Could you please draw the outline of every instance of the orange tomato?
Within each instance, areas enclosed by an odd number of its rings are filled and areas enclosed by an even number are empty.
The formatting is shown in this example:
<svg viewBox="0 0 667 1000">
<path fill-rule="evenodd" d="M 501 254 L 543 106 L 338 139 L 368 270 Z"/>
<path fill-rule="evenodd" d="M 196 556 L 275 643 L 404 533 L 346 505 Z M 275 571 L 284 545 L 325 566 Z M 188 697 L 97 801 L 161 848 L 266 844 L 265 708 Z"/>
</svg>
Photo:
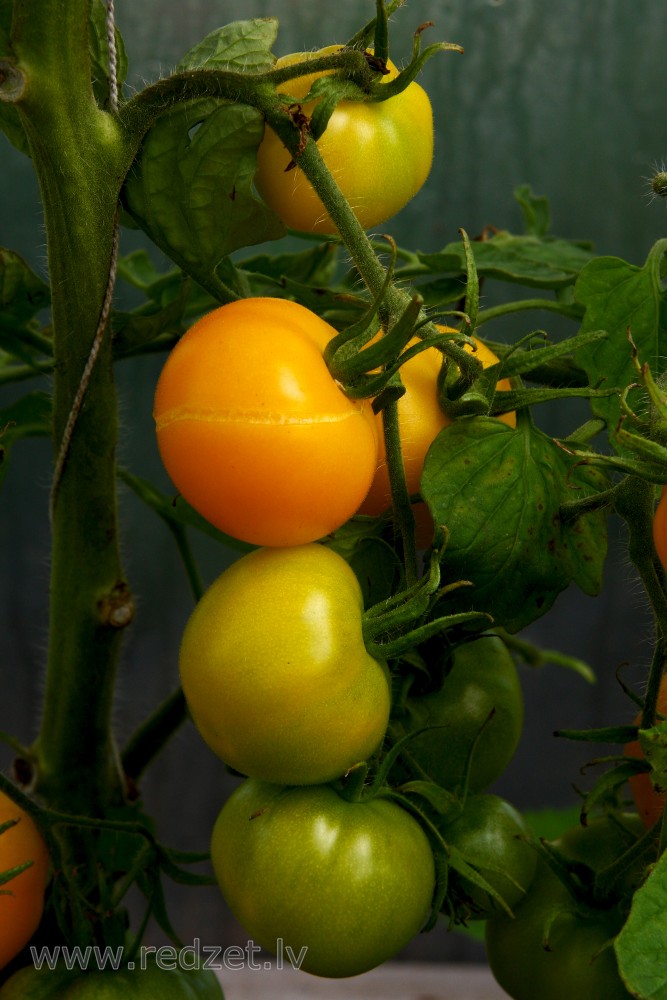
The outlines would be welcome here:
<svg viewBox="0 0 667 1000">
<path fill-rule="evenodd" d="M 259 297 L 235 301 L 206 314 L 186 332 L 169 356 L 158 381 L 154 406 L 158 447 L 167 472 L 186 500 L 216 527 L 237 538 L 257 545 L 284 546 L 315 541 L 339 527 L 354 514 L 369 489 L 377 462 L 377 430 L 370 402 L 349 400 L 330 375 L 322 351 L 337 331 L 307 308 L 286 299 Z"/>
<path fill-rule="evenodd" d="M 406 362 L 399 370 L 406 392 L 398 401 L 399 432 L 407 487 L 410 494 L 419 494 L 421 477 L 425 458 L 430 445 L 441 429 L 451 423 L 438 404 L 437 380 L 442 364 L 442 354 L 435 348 L 428 348 Z M 360 514 L 379 515 L 391 506 L 391 495 L 382 428 L 382 414 L 377 414 L 379 441 L 378 464 L 371 487 L 359 510 Z M 430 543 L 433 527 L 426 504 L 418 503 L 413 507 L 417 525 L 418 544 L 423 547 Z M 475 354 L 486 368 L 498 362 L 496 355 L 480 341 L 473 337 L 477 348 Z M 512 411 L 498 418 L 512 427 L 516 427 L 516 417 Z M 511 388 L 508 378 L 498 381 L 498 389 L 505 390 Z M 449 327 L 437 327 L 444 332 L 455 332 Z M 472 346 L 466 345 L 466 350 L 473 354 Z M 415 337 L 409 345 L 418 341 Z"/>
<path fill-rule="evenodd" d="M 28 943 L 39 925 L 44 907 L 44 898 L 48 872 L 48 856 L 44 842 L 32 819 L 6 795 L 0 791 L 0 826 L 14 819 L 17 823 L 0 834 L 0 875 L 28 861 L 33 861 L 32 865 L 10 880 L 0 886 L 0 969 L 5 967 Z"/>
<path fill-rule="evenodd" d="M 630 790 L 638 812 L 646 829 L 650 829 L 662 817 L 667 800 L 667 795 L 656 791 L 649 772 L 642 772 L 629 779 Z M 663 675 L 661 682 L 657 706 L 658 713 L 663 716 L 667 716 L 667 675 Z M 639 741 L 633 741 L 625 745 L 624 751 L 627 756 L 643 759 L 644 755 Z M 641 723 L 641 713 L 634 719 L 636 725 Z"/>
</svg>

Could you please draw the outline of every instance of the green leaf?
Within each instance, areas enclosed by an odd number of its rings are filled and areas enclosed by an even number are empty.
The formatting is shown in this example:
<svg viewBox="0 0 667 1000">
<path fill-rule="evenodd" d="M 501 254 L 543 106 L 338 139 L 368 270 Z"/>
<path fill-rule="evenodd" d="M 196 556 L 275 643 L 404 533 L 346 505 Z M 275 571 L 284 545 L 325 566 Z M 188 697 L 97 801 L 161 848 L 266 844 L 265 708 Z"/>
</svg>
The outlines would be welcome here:
<svg viewBox="0 0 667 1000">
<path fill-rule="evenodd" d="M 94 97 L 101 108 L 108 107 L 110 93 L 110 66 L 106 24 L 107 12 L 107 6 L 104 0 L 93 0 L 89 25 L 89 43 Z M 116 57 L 116 71 L 119 91 L 126 78 L 128 67 L 128 60 L 122 36 L 116 26 L 115 31 Z"/>
<path fill-rule="evenodd" d="M 48 285 L 34 273 L 24 259 L 18 254 L 8 249 L 0 248 L 0 332 L 14 332 L 26 327 L 30 320 L 42 309 L 48 306 L 50 301 L 50 291 Z"/>
<path fill-rule="evenodd" d="M 425 307 L 433 308 L 444 306 L 453 306 L 460 301 L 465 291 L 465 286 L 460 275 L 456 277 L 441 277 L 434 280 L 415 283 L 415 288 L 423 298 Z"/>
<path fill-rule="evenodd" d="M 614 257 L 601 257 L 592 261 L 582 270 L 575 287 L 575 296 L 586 308 L 580 333 L 601 329 L 608 331 L 605 339 L 583 345 L 575 353 L 576 362 L 585 369 L 592 384 L 604 376 L 608 385 L 622 389 L 637 381 L 631 347 L 627 335 L 629 330 L 637 348 L 639 360 L 650 364 L 653 375 L 657 376 L 667 369 L 667 297 L 662 286 L 661 267 L 667 247 L 667 241 L 661 239 L 652 248 L 643 267 L 636 266 Z M 619 397 L 608 397 L 591 401 L 593 413 L 605 420 L 609 427 L 616 427 L 621 411 Z M 632 390 L 627 399 L 632 407 L 642 400 L 642 390 Z"/>
<path fill-rule="evenodd" d="M 147 135 L 141 154 L 126 182 L 124 196 L 127 209 L 151 238 L 169 257 L 206 287 L 215 275 L 215 269 L 222 259 L 238 248 L 278 238 L 284 234 L 284 226 L 253 194 L 252 183 L 256 165 L 256 149 L 262 137 L 264 125 L 261 113 L 247 106 L 223 104 L 211 98 L 176 108 L 160 118 Z"/>
<path fill-rule="evenodd" d="M 667 937 L 667 853 L 665 853 L 654 866 L 644 884 L 635 892 L 629 917 L 614 942 L 620 975 L 633 996 L 639 997 L 643 1000 L 667 1000 L 667 964 L 665 960 L 665 941 Z"/>
<path fill-rule="evenodd" d="M 447 611 L 472 607 L 490 613 L 496 624 L 514 633 L 547 612 L 560 592 L 574 581 L 587 595 L 599 593 L 606 546 L 606 519 L 599 511 L 571 522 L 560 519 L 559 506 L 576 494 L 578 498 L 601 491 L 608 483 L 597 470 L 576 465 L 577 457 L 567 453 L 524 418 L 515 430 L 490 417 L 465 417 L 444 428 L 433 442 L 425 460 L 421 491 L 437 524 L 445 526 L 449 537 L 442 565 L 442 582 L 467 579 L 474 585 L 448 595 Z"/>
<path fill-rule="evenodd" d="M 51 432 L 51 399 L 46 393 L 34 392 L 26 395 L 10 406 L 0 411 L 0 484 L 7 473 L 9 455 L 11 448 L 17 440 L 26 437 L 49 436 Z"/>
<path fill-rule="evenodd" d="M 270 255 L 266 254 L 257 255 L 243 260 L 238 263 L 239 268 L 254 275 L 261 275 L 272 279 L 279 284 L 286 279 L 305 284 L 322 286 L 326 290 L 333 282 L 338 261 L 339 245 L 332 241 L 327 241 L 307 250 L 294 253 Z"/>
<path fill-rule="evenodd" d="M 277 37 L 278 22 L 275 18 L 258 18 L 245 21 L 236 21 L 213 31 L 186 53 L 176 67 L 176 72 L 198 68 L 236 70 L 247 72 L 261 72 L 271 69 L 276 61 L 271 49 Z"/>
<path fill-rule="evenodd" d="M 223 258 L 238 248 L 280 238 L 286 231 L 279 219 L 253 194 L 253 179 L 256 168 L 256 151 L 264 131 L 263 115 L 249 106 L 206 99 L 178 105 L 160 117 L 145 138 L 143 147 L 124 187 L 124 206 L 160 249 L 205 287 L 214 287 L 220 283 L 215 271 Z M 212 69 L 244 72 L 268 69 L 275 63 L 271 49 L 278 31 L 275 19 L 256 19 L 233 23 L 215 31 L 187 53 L 178 65 L 177 70 Z"/>
<path fill-rule="evenodd" d="M 488 276 L 533 287 L 556 289 L 573 283 L 581 270 L 591 259 L 593 253 L 587 248 L 566 240 L 546 237 L 528 236 L 517 236 L 502 230 L 486 241 L 478 241 L 471 244 L 479 277 Z M 459 242 L 449 244 L 440 252 L 433 254 L 418 253 L 419 261 L 435 273 L 450 272 L 465 273 L 465 254 L 463 244 Z"/>
<path fill-rule="evenodd" d="M 364 599 L 364 607 L 369 608 L 386 600 L 399 590 L 402 584 L 402 567 L 395 549 L 380 536 L 381 526 L 380 522 L 368 519 L 352 518 L 323 543 L 328 547 L 335 551 L 345 559 L 354 571 L 359 581 Z"/>
<path fill-rule="evenodd" d="M 522 210 L 526 234 L 541 237 L 547 236 L 551 222 L 549 202 L 545 196 L 535 196 L 529 184 L 524 184 L 517 187 L 513 193 Z"/>
</svg>

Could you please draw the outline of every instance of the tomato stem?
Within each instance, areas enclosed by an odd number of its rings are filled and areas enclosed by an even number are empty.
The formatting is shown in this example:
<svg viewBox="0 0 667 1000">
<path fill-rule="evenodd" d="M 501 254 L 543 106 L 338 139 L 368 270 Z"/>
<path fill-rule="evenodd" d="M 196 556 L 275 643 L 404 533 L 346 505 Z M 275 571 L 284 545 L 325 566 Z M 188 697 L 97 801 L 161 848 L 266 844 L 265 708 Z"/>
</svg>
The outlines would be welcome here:
<svg viewBox="0 0 667 1000">
<path fill-rule="evenodd" d="M 397 401 L 389 401 L 382 411 L 382 423 L 389 478 L 394 524 L 401 541 L 406 581 L 408 588 L 418 581 L 419 574 L 415 534 L 415 521 L 406 480 L 402 455 Z"/>
</svg>

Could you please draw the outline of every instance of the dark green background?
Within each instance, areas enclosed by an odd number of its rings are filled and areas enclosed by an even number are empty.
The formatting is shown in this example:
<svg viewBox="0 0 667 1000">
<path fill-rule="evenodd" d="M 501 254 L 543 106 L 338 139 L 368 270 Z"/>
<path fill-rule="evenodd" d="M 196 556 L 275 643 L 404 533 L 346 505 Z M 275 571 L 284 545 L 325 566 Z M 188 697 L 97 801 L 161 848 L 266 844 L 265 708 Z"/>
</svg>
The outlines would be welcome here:
<svg viewBox="0 0 667 1000">
<path fill-rule="evenodd" d="M 555 234 L 592 240 L 598 251 L 641 264 L 654 241 L 666 233 L 665 205 L 650 199 L 647 178 L 666 155 L 667 7 L 656 0 L 563 0 L 556 4 L 533 0 L 413 0 L 395 19 L 394 61 L 407 57 L 413 30 L 428 19 L 436 23 L 424 39 L 456 41 L 465 47 L 465 55 L 445 54 L 430 61 L 421 78 L 434 104 L 437 157 L 422 194 L 382 229 L 412 249 L 435 250 L 455 238 L 461 226 L 474 236 L 486 225 L 518 229 L 521 217 L 511 192 L 522 181 L 550 198 Z M 554 728 L 627 722 L 633 710 L 614 682 L 614 671 L 623 661 L 626 680 L 639 685 L 651 653 L 650 620 L 644 599 L 623 551 L 623 532 L 614 522 L 605 591 L 596 600 L 568 590 L 547 618 L 528 629 L 528 636 L 543 645 L 563 649 L 588 661 L 600 676 L 594 687 L 558 668 L 522 672 L 527 705 L 526 732 L 518 754 L 497 789 L 523 808 L 575 802 L 572 784 L 586 784 L 578 768 L 590 755 L 580 747 L 553 740 Z M 1 727 L 30 742 L 36 732 L 47 634 L 48 552 L 48 446 L 33 440 L 18 448 L 1 498 L 0 543 Z M 166 72 L 193 43 L 223 23 L 252 16 L 276 16 L 281 24 L 277 54 L 343 41 L 373 14 L 373 3 L 347 0 L 326 4 L 302 0 L 188 0 L 117 1 L 117 15 L 130 58 L 129 86 L 136 88 Z M 137 599 L 138 615 L 127 636 L 116 710 L 120 739 L 176 683 L 178 639 L 192 604 L 169 536 L 130 496 L 122 496 L 125 564 Z M 229 786 L 222 769 L 189 726 L 184 728 L 156 766 L 145 789 L 148 805 L 158 816 L 164 838 L 179 847 L 197 849 L 207 846 L 210 828 Z M 44 271 L 46 254 L 38 197 L 29 162 L 0 137 L 0 244 L 22 252 L 36 269 Z M 120 369 L 122 461 L 137 473 L 153 477 L 166 486 L 151 432 L 151 398 L 160 361 L 145 359 Z M 212 944 L 245 943 L 246 933 L 229 922 L 216 890 L 177 891 L 174 921 L 187 943 L 197 936 Z M 412 958 L 480 958 L 480 947 L 442 927 L 411 945 L 405 955 Z M 197 546 L 207 580 L 223 569 L 225 554 L 205 545 Z M 550 320 L 522 315 L 511 331 L 513 339 Z M 7 765 L 11 754 L 0 750 L 0 763 Z M 123 248 L 138 245 L 134 235 Z"/>
</svg>

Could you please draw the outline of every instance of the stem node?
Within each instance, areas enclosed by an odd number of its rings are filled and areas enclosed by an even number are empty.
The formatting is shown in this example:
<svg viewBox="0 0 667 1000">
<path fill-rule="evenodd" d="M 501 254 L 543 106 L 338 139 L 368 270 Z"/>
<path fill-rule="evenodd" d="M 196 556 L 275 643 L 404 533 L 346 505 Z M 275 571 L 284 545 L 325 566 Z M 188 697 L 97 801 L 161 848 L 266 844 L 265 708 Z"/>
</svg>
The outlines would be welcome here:
<svg viewBox="0 0 667 1000">
<path fill-rule="evenodd" d="M 120 629 L 129 625 L 134 618 L 134 605 L 130 589 L 125 581 L 119 581 L 108 594 L 104 595 L 98 602 L 98 612 L 102 623 L 114 629 Z"/>
<path fill-rule="evenodd" d="M 24 94 L 26 86 L 26 78 L 23 72 L 12 59 L 5 58 L 0 60 L 0 100 L 9 103 L 18 103 L 22 98 Z"/>
</svg>

